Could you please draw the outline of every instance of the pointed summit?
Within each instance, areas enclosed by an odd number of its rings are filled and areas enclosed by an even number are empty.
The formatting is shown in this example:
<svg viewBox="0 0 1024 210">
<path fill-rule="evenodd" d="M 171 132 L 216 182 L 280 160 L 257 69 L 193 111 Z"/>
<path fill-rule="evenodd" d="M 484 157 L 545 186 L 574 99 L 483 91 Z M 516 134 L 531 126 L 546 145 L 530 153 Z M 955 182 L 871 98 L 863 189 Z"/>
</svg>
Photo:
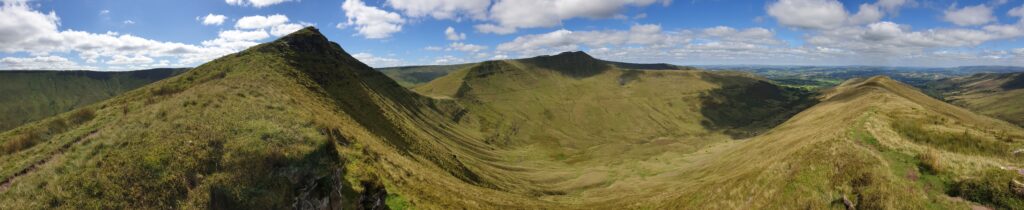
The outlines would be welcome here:
<svg viewBox="0 0 1024 210">
<path fill-rule="evenodd" d="M 276 45 L 286 47 L 289 49 L 301 52 L 326 52 L 332 50 L 337 45 L 331 42 L 314 27 L 310 26 L 294 32 L 267 44 L 272 45 Z"/>
</svg>

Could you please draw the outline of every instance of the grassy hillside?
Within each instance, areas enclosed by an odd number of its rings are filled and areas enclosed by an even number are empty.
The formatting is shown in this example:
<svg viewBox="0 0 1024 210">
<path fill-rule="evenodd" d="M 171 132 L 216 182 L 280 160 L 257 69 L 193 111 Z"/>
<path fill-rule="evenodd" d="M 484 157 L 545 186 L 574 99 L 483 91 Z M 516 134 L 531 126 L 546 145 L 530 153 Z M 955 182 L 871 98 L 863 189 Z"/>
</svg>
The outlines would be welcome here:
<svg viewBox="0 0 1024 210">
<path fill-rule="evenodd" d="M 377 69 L 400 84 L 407 87 L 413 87 L 427 83 L 433 80 L 444 76 L 452 72 L 475 65 L 472 63 L 468 64 L 444 65 L 409 66 L 381 68 Z M 607 61 L 601 61 L 608 64 L 616 66 L 623 69 L 650 70 L 694 70 L 694 67 L 677 66 L 669 64 L 638 64 Z"/>
<path fill-rule="evenodd" d="M 937 92 L 946 100 L 954 104 L 962 106 L 980 113 L 1008 121 L 1024 127 L 1024 73 L 985 73 L 969 76 L 952 78 L 940 80 L 929 84 L 928 89 L 932 91 Z"/>
<path fill-rule="evenodd" d="M 183 72 L 187 69 L 153 69 L 128 72 L 55 71 L 0 71 L 0 92 L 5 93 L 0 95 L 0 126 L 0 132 L 31 122 L 110 98 L 122 93 Z"/>
<path fill-rule="evenodd" d="M 402 172 L 382 169 L 397 161 L 410 170 L 429 171 L 452 180 L 469 180 L 475 178 L 460 172 L 469 170 L 437 143 L 422 139 L 463 136 L 458 129 L 445 129 L 447 116 L 443 111 L 452 106 L 414 95 L 378 72 L 352 58 L 337 45 L 329 42 L 314 29 L 306 29 L 275 41 L 207 63 L 181 75 L 134 90 L 108 100 L 3 133 L 0 138 L 7 152 L 0 157 L 0 176 L 4 180 L 0 192 L 0 209 L 74 208 L 231 208 L 347 207 L 382 205 L 388 194 L 383 183 L 384 172 Z M 459 145 L 471 146 L 473 142 L 463 142 Z"/>
<path fill-rule="evenodd" d="M 134 90 L 105 101 L 0 133 L 0 209 L 90 208 L 145 209 L 165 208 L 254 209 L 310 208 L 525 209 L 725 209 L 844 208 L 844 202 L 862 209 L 938 209 L 967 208 L 976 203 L 1005 208 L 1022 207 L 1012 185 L 1020 176 L 1006 169 L 1023 168 L 1021 157 L 1011 149 L 1024 147 L 1021 128 L 937 101 L 908 86 L 884 77 L 848 81 L 819 95 L 785 88 L 746 75 L 685 70 L 630 70 L 577 53 L 527 59 L 483 62 L 460 70 L 416 88 L 416 94 L 355 59 L 311 27 L 274 41 L 209 62 L 181 75 Z"/>
</svg>

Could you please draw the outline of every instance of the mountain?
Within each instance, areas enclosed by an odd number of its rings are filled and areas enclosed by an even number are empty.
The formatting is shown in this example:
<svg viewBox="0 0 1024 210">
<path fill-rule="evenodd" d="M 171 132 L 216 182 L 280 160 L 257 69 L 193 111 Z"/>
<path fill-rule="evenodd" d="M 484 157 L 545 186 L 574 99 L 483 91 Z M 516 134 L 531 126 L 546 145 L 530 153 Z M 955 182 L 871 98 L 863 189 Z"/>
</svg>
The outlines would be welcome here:
<svg viewBox="0 0 1024 210">
<path fill-rule="evenodd" d="M 382 170 L 397 164 L 411 171 L 442 167 L 455 172 L 469 171 L 462 163 L 473 160 L 458 160 L 440 144 L 459 140 L 426 141 L 441 136 L 464 136 L 446 122 L 452 105 L 417 96 L 375 70 L 354 59 L 336 44 L 328 41 L 315 29 L 307 28 L 269 43 L 217 59 L 180 75 L 148 85 L 96 104 L 20 127 L 0 135 L 5 153 L 0 158 L 0 176 L 4 180 L 0 192 L 0 209 L 75 208 L 253 208 L 328 207 L 381 206 L 385 193 L 381 176 L 402 171 Z M 454 179 L 471 179 L 470 175 L 455 176 L 442 170 L 430 171 Z M 470 148 L 474 142 L 458 142 Z"/>
<path fill-rule="evenodd" d="M 0 96 L 0 114 L 0 132 L 34 121 L 107 99 L 122 93 L 162 79 L 168 78 L 186 71 L 188 69 L 153 69 L 127 72 L 58 71 L 0 71 L 0 92 L 6 93 Z"/>
<path fill-rule="evenodd" d="M 696 70 L 634 70 L 596 59 L 580 51 L 525 59 L 478 62 L 410 90 L 357 60 L 311 27 L 278 39 L 210 62 L 186 72 L 86 107 L 29 124 L 0 134 L 0 209 L 86 208 L 119 209 L 183 208 L 236 209 L 328 208 L 359 209 L 663 209 L 727 208 L 760 209 L 796 208 L 933 209 L 966 208 L 977 203 L 1004 208 L 1024 207 L 1014 184 L 1019 175 L 1006 169 L 1023 168 L 1021 156 L 1011 149 L 1024 147 L 1022 129 L 928 97 L 916 89 L 885 77 L 851 80 L 820 94 L 782 87 L 750 75 Z"/>
<path fill-rule="evenodd" d="M 458 64 L 454 65 L 435 65 L 413 66 L 389 67 L 377 69 L 400 84 L 407 87 L 411 87 L 428 82 L 436 78 L 441 77 L 453 71 L 466 67 L 471 64 Z"/>
<path fill-rule="evenodd" d="M 413 87 L 424 84 L 455 71 L 475 65 L 472 62 L 467 64 L 445 65 L 408 66 L 380 68 L 378 70 L 395 80 L 400 84 L 407 87 Z M 693 67 L 679 66 L 668 64 L 638 64 L 609 61 L 599 61 L 625 69 L 650 70 L 693 70 Z"/>
<path fill-rule="evenodd" d="M 927 89 L 938 93 L 944 99 L 954 104 L 962 106 L 980 113 L 1008 121 L 1024 127 L 1024 73 L 982 73 L 968 76 L 949 78 L 929 83 Z"/>
</svg>

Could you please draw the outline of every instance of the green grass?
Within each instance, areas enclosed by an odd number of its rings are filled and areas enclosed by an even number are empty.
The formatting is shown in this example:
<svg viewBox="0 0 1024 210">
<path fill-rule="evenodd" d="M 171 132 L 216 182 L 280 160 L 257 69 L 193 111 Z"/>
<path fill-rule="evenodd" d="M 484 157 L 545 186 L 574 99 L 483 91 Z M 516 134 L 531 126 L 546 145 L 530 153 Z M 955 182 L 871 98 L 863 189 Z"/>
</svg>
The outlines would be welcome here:
<svg viewBox="0 0 1024 210">
<path fill-rule="evenodd" d="M 0 72 L 0 92 L 5 93 L 0 96 L 0 113 L 0 132 L 31 122 L 39 120 L 110 98 L 125 92 L 180 73 L 186 69 L 156 69 L 128 72 L 99 72 L 77 71 L 6 71 Z"/>
<path fill-rule="evenodd" d="M 415 88 L 420 92 L 449 99 L 424 98 L 348 55 L 313 29 L 305 29 L 282 39 L 212 61 L 183 74 L 130 91 L 106 101 L 0 133 L 0 144 L 32 131 L 43 131 L 34 145 L 0 156 L 0 179 L 17 178 L 0 193 L 0 209 L 84 208 L 89 209 L 275 209 L 312 207 L 320 203 L 344 209 L 366 208 L 380 203 L 395 209 L 713 209 L 842 208 L 835 202 L 845 196 L 864 209 L 946 209 L 966 206 L 942 197 L 947 176 L 921 170 L 922 162 L 901 138 L 880 136 L 867 125 L 889 129 L 893 125 L 881 117 L 933 103 L 916 101 L 913 90 L 881 77 L 821 95 L 822 101 L 806 108 L 810 94 L 742 74 L 679 70 L 623 70 L 664 65 L 608 64 L 579 53 L 530 59 L 480 63 Z M 960 155 L 938 155 L 939 160 L 965 161 Z M 984 155 L 979 157 L 985 163 L 1001 161 Z M 742 138 L 729 132 L 747 132 Z M 1021 133 L 1006 127 L 1008 134 Z"/>
<path fill-rule="evenodd" d="M 1001 209 L 1016 209 L 1024 207 L 1024 198 L 1019 194 L 1012 191 L 1013 183 L 1015 179 L 1019 184 L 1022 177 L 1014 171 L 996 169 L 992 169 L 975 174 L 974 177 L 958 182 L 952 189 L 952 194 L 963 197 L 970 200 L 982 203 L 993 205 Z"/>
<path fill-rule="evenodd" d="M 967 130 L 958 133 L 930 130 L 924 127 L 928 123 L 924 121 L 904 118 L 896 120 L 892 123 L 892 127 L 905 137 L 916 142 L 931 145 L 945 150 L 959 153 L 1005 157 L 1010 157 L 1010 145 L 1006 143 L 980 137 Z"/>
</svg>

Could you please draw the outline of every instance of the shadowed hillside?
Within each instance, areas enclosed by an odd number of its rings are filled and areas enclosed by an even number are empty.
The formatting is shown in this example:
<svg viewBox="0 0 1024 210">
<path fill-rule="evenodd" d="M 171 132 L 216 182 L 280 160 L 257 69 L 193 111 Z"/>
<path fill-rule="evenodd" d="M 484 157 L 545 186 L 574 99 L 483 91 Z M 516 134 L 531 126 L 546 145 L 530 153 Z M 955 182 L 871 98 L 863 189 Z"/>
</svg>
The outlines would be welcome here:
<svg viewBox="0 0 1024 210">
<path fill-rule="evenodd" d="M 927 84 L 929 90 L 939 93 L 946 100 L 954 104 L 962 106 L 979 113 L 1002 119 L 1020 125 L 1024 126 L 1024 73 L 986 73 L 969 76 L 945 79 Z"/>
<path fill-rule="evenodd" d="M 0 132 L 34 121 L 107 99 L 122 93 L 150 83 L 176 75 L 187 70 L 185 69 L 154 69 L 128 72 L 57 71 L 0 71 L 0 92 L 5 93 L 0 95 L 0 123 Z"/>
<path fill-rule="evenodd" d="M 278 209 L 290 208 L 347 209 L 697 209 L 816 209 L 839 208 L 878 209 L 938 209 L 965 208 L 979 204 L 1011 209 L 1022 206 L 1013 186 L 1022 157 L 1012 150 L 1022 147 L 1023 130 L 1008 123 L 975 114 L 931 98 L 910 87 L 884 77 L 853 80 L 819 94 L 781 87 L 747 75 L 686 70 L 632 70 L 576 52 L 528 59 L 489 61 L 470 65 L 409 91 L 383 74 L 358 61 L 311 27 L 281 38 L 213 61 L 182 74 L 77 110 L 29 124 L 0 134 L 4 153 L 0 157 L 0 209 L 92 208 L 105 209 L 199 208 Z"/>
</svg>

